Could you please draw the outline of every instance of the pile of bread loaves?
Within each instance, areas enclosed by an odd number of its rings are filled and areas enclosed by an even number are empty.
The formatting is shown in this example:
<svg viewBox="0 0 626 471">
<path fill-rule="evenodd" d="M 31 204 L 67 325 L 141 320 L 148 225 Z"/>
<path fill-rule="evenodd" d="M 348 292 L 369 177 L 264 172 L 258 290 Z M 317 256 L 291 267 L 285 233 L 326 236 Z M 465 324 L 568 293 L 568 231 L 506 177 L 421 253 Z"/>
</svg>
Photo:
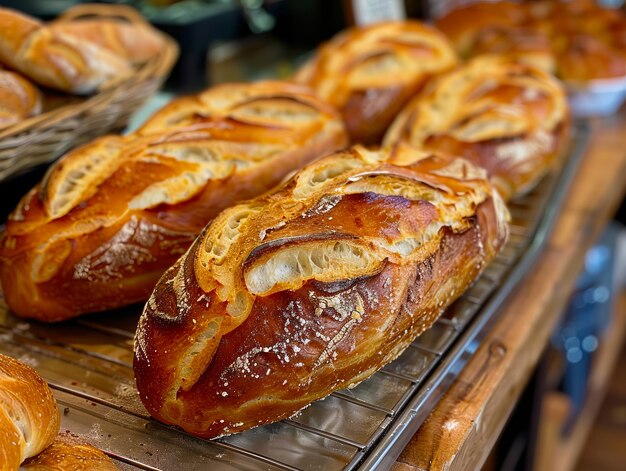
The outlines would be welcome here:
<svg viewBox="0 0 626 471">
<path fill-rule="evenodd" d="M 52 166 L 42 182 L 26 194 L 8 220 L 0 248 L 0 277 L 7 302 L 16 315 L 50 323 L 147 300 L 136 332 L 134 369 L 141 399 L 152 416 L 198 436 L 212 438 L 283 419 L 336 390 L 357 384 L 394 359 L 468 288 L 504 245 L 508 234 L 506 201 L 531 189 L 549 169 L 567 140 L 569 116 L 565 93 L 557 80 L 541 69 L 511 56 L 481 56 L 460 64 L 450 42 L 434 28 L 414 21 L 384 23 L 347 31 L 330 40 L 290 81 L 219 85 L 195 96 L 177 99 L 152 116 L 139 130 L 127 136 L 106 136 L 73 151 Z"/>
<path fill-rule="evenodd" d="M 466 58 L 485 53 L 508 53 L 541 67 L 565 81 L 582 83 L 597 79 L 626 78 L 626 18 L 621 11 L 601 7 L 593 0 L 540 0 L 529 2 L 501 1 L 472 3 L 464 7 L 453 10 L 437 21 L 437 27 L 448 36 L 461 56 Z"/>
<path fill-rule="evenodd" d="M 112 87 L 131 76 L 136 67 L 146 62 L 164 46 L 163 38 L 154 30 L 140 25 L 133 25 L 113 19 L 80 18 L 72 20 L 59 20 L 46 24 L 10 9 L 0 8 L 0 130 L 43 112 L 43 98 L 39 86 L 75 95 L 87 95 L 103 89 Z"/>
</svg>

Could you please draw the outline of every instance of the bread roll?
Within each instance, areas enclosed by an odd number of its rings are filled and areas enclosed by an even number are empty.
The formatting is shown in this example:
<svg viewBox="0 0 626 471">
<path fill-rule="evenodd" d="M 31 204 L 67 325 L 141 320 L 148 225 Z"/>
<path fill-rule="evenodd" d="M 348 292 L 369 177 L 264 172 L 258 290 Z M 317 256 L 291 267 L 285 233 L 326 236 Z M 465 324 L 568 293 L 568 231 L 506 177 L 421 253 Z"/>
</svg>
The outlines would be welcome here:
<svg viewBox="0 0 626 471">
<path fill-rule="evenodd" d="M 149 412 L 160 421 L 179 426 L 195 435 L 211 438 L 240 431 L 289 417 L 315 400 L 363 380 L 395 358 L 467 288 L 503 245 L 507 236 L 507 212 L 497 192 L 490 185 L 483 170 L 460 158 L 429 155 L 406 146 L 374 152 L 357 147 L 329 156 L 306 167 L 275 192 L 229 208 L 212 221 L 188 251 L 160 280 L 140 319 L 135 341 L 134 369 L 140 397 Z"/>
<path fill-rule="evenodd" d="M 30 17 L 9 9 L 0 8 L 0 62 L 16 70 L 41 85 L 67 92 L 78 94 L 89 94 L 118 82 L 131 74 L 132 68 L 125 60 L 91 42 L 53 29 Z"/>
<path fill-rule="evenodd" d="M 10 357 L 0 354 L 0 469 L 5 470 L 16 470 L 25 459 L 36 455 L 52 443 L 59 430 L 59 414 L 56 402 L 48 385 L 32 368 Z"/>
<path fill-rule="evenodd" d="M 295 75 L 295 81 L 311 86 L 321 98 L 329 102 L 342 112 L 352 141 L 368 144 L 379 143 L 385 131 L 396 115 L 429 78 L 454 66 L 456 62 L 454 51 L 443 35 L 433 28 L 415 21 L 381 23 L 361 28 L 354 28 L 340 34 L 319 49 L 314 58 Z"/>
<path fill-rule="evenodd" d="M 4 70 L 0 70 L 0 129 L 3 129 L 19 122 L 29 117 L 37 115 L 41 112 L 41 95 L 38 89 L 31 83 L 20 75 L 10 71 Z"/>
<path fill-rule="evenodd" d="M 20 470 L 29 471 L 116 471 L 118 469 L 108 457 L 101 451 L 78 437 L 66 432 L 59 434 L 53 443 L 40 454 L 27 460 L 20 468 Z"/>
<path fill-rule="evenodd" d="M 45 321 L 59 321 L 82 313 L 109 309 L 146 300 L 162 273 L 184 253 L 202 228 L 225 207 L 264 192 L 280 182 L 287 174 L 320 156 L 346 146 L 347 137 L 339 114 L 304 87 L 282 82 L 262 82 L 253 84 L 232 84 L 215 87 L 195 98 L 185 98 L 175 102 L 148 122 L 143 135 L 104 137 L 69 153 L 51 168 L 43 182 L 25 196 L 9 219 L 0 247 L 0 277 L 7 303 L 16 314 Z M 181 112 L 189 104 L 190 113 L 185 126 L 163 125 L 170 131 L 160 132 L 159 122 L 173 109 Z"/>
<path fill-rule="evenodd" d="M 509 199 L 519 195 L 532 188 L 547 171 L 566 142 L 569 125 L 569 116 L 566 96 L 559 82 L 547 73 L 524 62 L 502 56 L 480 56 L 440 77 L 402 111 L 385 136 L 385 144 L 403 141 L 417 147 L 463 156 L 487 169 L 504 198 Z"/>
<path fill-rule="evenodd" d="M 165 46 L 164 40 L 157 31 L 142 25 L 132 24 L 112 19 L 79 19 L 71 21 L 61 21 L 51 24 L 51 30 L 73 36 L 77 38 L 91 42 L 112 53 L 134 64 L 142 64 L 160 53 Z"/>
</svg>

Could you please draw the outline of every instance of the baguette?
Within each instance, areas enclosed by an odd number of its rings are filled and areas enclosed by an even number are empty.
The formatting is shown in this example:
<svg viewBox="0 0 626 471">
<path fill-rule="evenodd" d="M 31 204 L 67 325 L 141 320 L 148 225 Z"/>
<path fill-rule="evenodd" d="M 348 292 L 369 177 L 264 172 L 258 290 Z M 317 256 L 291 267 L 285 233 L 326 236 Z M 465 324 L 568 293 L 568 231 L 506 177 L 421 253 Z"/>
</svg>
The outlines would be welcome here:
<svg viewBox="0 0 626 471">
<path fill-rule="evenodd" d="M 403 145 L 390 150 L 368 151 L 360 146 L 329 156 L 306 167 L 275 192 L 229 208 L 212 221 L 187 252 L 160 280 L 140 319 L 135 340 L 134 370 L 141 401 L 156 419 L 176 425 L 197 436 L 214 438 L 285 418 L 332 392 L 361 381 L 395 358 L 465 290 L 500 249 L 508 236 L 507 212 L 498 194 L 491 186 L 483 170 L 460 158 L 430 155 Z"/>
<path fill-rule="evenodd" d="M 50 169 L 43 182 L 26 195 L 10 217 L 0 247 L 0 277 L 8 305 L 18 315 L 45 321 L 59 321 L 87 312 L 107 310 L 147 299 L 160 276 L 186 250 L 203 227 L 225 207 L 264 192 L 280 182 L 287 174 L 320 156 L 346 146 L 347 137 L 339 114 L 304 87 L 282 82 L 261 82 L 253 84 L 232 84 L 215 87 L 195 98 L 184 98 L 165 109 L 180 112 L 179 105 L 197 103 L 184 126 L 160 126 L 157 122 L 169 112 L 158 113 L 141 135 L 103 137 L 68 154 Z"/>
<path fill-rule="evenodd" d="M 100 89 L 108 87 L 131 75 L 132 67 L 122 58 L 90 42 L 47 26 L 35 19 L 6 8 L 0 8 L 0 62 L 18 71 L 38 84 L 66 92 L 78 94 L 90 94 Z"/>
<path fill-rule="evenodd" d="M 16 470 L 25 459 L 36 455 L 50 445 L 58 433 L 60 421 L 57 405 L 50 389 L 45 381 L 30 367 L 10 357 L 0 354 L 0 469 L 10 471 Z"/>
<path fill-rule="evenodd" d="M 453 67 L 457 59 L 451 46 L 443 35 L 433 28 L 416 21 L 380 23 L 362 28 L 353 28 L 338 35 L 319 49 L 315 56 L 295 75 L 295 81 L 311 86 L 320 96 L 341 111 L 353 142 L 368 144 L 380 143 L 385 131 L 402 108 L 430 77 Z"/>
<path fill-rule="evenodd" d="M 460 155 L 487 169 L 505 200 L 518 196 L 532 188 L 549 169 L 566 142 L 570 122 L 566 94 L 558 81 L 544 71 L 518 59 L 504 56 L 480 56 L 437 79 L 405 108 L 390 128 L 384 142 L 389 145 L 401 141 L 431 150 Z"/>
<path fill-rule="evenodd" d="M 41 112 L 41 95 L 37 87 L 21 76 L 13 72 L 5 70 L 0 70 L 0 129 L 3 129 L 19 122 L 29 117 L 37 115 Z"/>
</svg>

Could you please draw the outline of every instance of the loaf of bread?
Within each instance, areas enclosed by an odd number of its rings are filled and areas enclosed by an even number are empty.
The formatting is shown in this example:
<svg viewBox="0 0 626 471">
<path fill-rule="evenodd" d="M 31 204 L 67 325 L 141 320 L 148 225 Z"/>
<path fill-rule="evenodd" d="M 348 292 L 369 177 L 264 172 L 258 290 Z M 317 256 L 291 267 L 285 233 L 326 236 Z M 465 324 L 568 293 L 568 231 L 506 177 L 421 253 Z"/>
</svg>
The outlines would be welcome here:
<svg viewBox="0 0 626 471">
<path fill-rule="evenodd" d="M 36 455 L 52 443 L 59 430 L 59 414 L 56 402 L 48 385 L 32 368 L 10 357 L 0 354 L 0 469 L 10 471 L 16 470 L 25 459 Z"/>
<path fill-rule="evenodd" d="M 344 147 L 347 143 L 347 136 L 339 114 L 304 87 L 284 82 L 219 85 L 196 97 L 177 100 L 149 121 L 141 135 L 103 137 L 68 154 L 49 170 L 43 182 L 27 194 L 9 218 L 0 247 L 0 278 L 8 305 L 18 315 L 46 321 L 58 321 L 83 313 L 114 308 L 147 299 L 158 279 L 187 249 L 204 226 L 225 207 L 264 192 L 276 185 L 288 174 L 318 157 Z M 185 125 L 177 126 L 167 122 L 172 110 L 185 117 Z"/>
<path fill-rule="evenodd" d="M 23 77 L 16 73 L 5 70 L 0 70 L 0 130 L 17 123 L 29 117 L 37 115 L 41 112 L 41 95 L 37 87 Z"/>
<path fill-rule="evenodd" d="M 0 63 L 18 71 L 38 84 L 63 91 L 78 94 L 88 94 L 112 85 L 131 75 L 133 69 L 126 60 L 84 39 L 54 29 L 34 19 L 10 9 L 0 8 Z"/>
<path fill-rule="evenodd" d="M 331 155 L 308 166 L 274 192 L 227 209 L 211 222 L 185 255 L 161 278 L 139 321 L 135 342 L 134 372 L 141 400 L 153 417 L 199 436 L 212 438 L 283 419 L 332 392 L 360 382 L 394 359 L 452 303 L 473 281 L 503 245 L 507 236 L 507 210 L 486 177 L 485 171 L 460 158 L 429 155 L 402 144 L 389 150 L 369 151 L 359 146 Z"/>
<path fill-rule="evenodd" d="M 51 29 L 56 32 L 73 36 L 80 39 L 89 41 L 118 56 L 123 58 L 133 64 L 140 64 L 144 63 L 161 52 L 165 45 L 163 37 L 155 30 L 146 26 L 128 23 L 111 19 L 79 19 L 72 21 L 60 21 L 52 24 Z"/>
<path fill-rule="evenodd" d="M 25 461 L 19 470 L 38 471 L 117 471 L 118 469 L 108 457 L 100 450 L 94 447 L 79 437 L 67 432 L 58 435 L 54 442 L 40 454 Z"/>
<path fill-rule="evenodd" d="M 429 78 L 456 65 L 456 56 L 451 46 L 443 35 L 433 28 L 415 21 L 381 23 L 361 28 L 356 28 L 343 32 L 321 47 L 313 58 L 295 76 L 296 81 L 311 86 L 321 98 L 329 102 L 341 111 L 353 142 L 368 144 L 379 143 L 385 131 L 396 115 Z"/>
<path fill-rule="evenodd" d="M 522 61 L 501 56 L 479 56 L 454 70 L 439 77 L 404 109 L 390 128 L 384 140 L 387 145 L 403 141 L 420 148 L 463 156 L 488 170 L 504 199 L 510 199 L 532 188 L 548 170 L 566 143 L 569 126 L 569 115 L 566 95 L 558 81 L 547 73 Z"/>
</svg>

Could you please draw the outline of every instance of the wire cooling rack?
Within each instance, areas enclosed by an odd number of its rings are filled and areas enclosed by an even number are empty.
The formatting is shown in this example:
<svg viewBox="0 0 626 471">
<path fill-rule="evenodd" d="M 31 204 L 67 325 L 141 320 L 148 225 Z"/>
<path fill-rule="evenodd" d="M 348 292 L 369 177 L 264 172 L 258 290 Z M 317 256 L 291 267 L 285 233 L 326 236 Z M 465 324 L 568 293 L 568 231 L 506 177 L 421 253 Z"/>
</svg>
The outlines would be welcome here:
<svg viewBox="0 0 626 471">
<path fill-rule="evenodd" d="M 384 469 L 390 466 L 476 349 L 498 312 L 498 308 L 531 267 L 543 247 L 584 150 L 588 133 L 584 123 L 577 123 L 569 148 L 559 169 L 548 175 L 536 189 L 510 206 L 512 215 L 511 236 L 505 248 L 471 288 L 427 331 L 418 337 L 399 358 L 354 388 L 335 392 L 290 419 L 213 441 L 195 438 L 176 428 L 164 425 L 150 418 L 138 397 L 132 373 L 133 337 L 141 306 L 89 316 L 57 325 L 48 325 L 22 320 L 10 314 L 2 302 L 0 308 L 0 351 L 32 365 L 50 384 L 59 403 L 63 429 L 82 436 L 111 456 L 122 469 L 163 470 L 355 470 Z"/>
</svg>

